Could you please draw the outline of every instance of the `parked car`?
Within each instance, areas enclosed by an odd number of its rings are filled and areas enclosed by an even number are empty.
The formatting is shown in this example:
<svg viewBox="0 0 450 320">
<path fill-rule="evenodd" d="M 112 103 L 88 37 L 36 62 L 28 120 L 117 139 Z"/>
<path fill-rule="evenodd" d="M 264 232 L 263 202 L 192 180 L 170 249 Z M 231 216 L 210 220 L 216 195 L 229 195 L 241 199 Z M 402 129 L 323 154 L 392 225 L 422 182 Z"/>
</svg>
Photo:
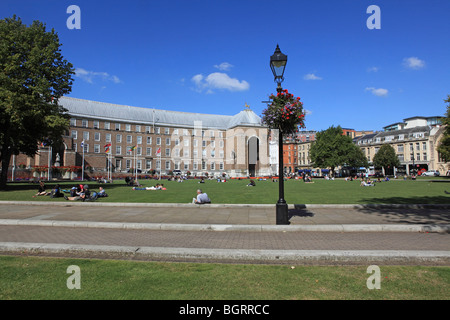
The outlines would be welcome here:
<svg viewBox="0 0 450 320">
<path fill-rule="evenodd" d="M 428 170 L 430 171 L 423 172 L 422 175 L 423 176 L 440 176 L 440 172 L 436 170 Z"/>
</svg>

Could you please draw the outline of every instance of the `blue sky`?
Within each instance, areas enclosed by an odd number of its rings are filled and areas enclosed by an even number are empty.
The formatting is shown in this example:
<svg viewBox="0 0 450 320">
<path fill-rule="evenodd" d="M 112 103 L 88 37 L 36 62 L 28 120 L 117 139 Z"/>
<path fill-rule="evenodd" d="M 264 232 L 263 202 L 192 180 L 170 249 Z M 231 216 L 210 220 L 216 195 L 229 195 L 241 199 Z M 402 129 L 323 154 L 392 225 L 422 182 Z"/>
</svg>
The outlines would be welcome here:
<svg viewBox="0 0 450 320">
<path fill-rule="evenodd" d="M 246 103 L 260 116 L 270 95 L 277 91 L 269 65 L 269 59 L 278 44 L 288 58 L 283 87 L 301 98 L 307 111 L 306 130 L 323 130 L 333 125 L 360 130 L 381 130 L 385 126 L 413 116 L 429 116 L 444 115 L 447 107 L 443 101 L 450 92 L 450 18 L 450 0 L 278 0 L 160 0 L 96 1 L 72 0 L 2 0 L 0 4 L 1 19 L 17 14 L 27 25 L 38 19 L 59 33 L 62 55 L 78 69 L 70 96 L 78 98 L 135 106 L 179 111 L 234 115 L 243 110 Z M 67 21 L 73 14 L 66 11 L 71 4 L 80 7 L 80 29 L 68 29 Z M 374 12 L 366 13 L 369 5 L 377 5 L 380 10 L 380 29 L 369 29 L 366 24 Z"/>
</svg>

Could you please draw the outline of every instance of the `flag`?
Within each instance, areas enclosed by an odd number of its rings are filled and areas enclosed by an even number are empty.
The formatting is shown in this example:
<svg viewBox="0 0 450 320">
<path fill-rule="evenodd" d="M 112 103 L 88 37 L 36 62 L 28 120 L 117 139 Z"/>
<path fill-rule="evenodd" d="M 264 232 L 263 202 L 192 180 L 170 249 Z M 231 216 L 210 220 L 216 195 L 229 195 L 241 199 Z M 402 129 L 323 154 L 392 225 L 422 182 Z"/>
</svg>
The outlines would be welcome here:
<svg viewBox="0 0 450 320">
<path fill-rule="evenodd" d="M 84 139 L 81 143 L 81 148 L 84 148 Z"/>
<path fill-rule="evenodd" d="M 161 148 L 158 148 L 158 150 L 156 152 L 157 155 L 160 154 L 161 150 Z"/>
<path fill-rule="evenodd" d="M 112 145 L 113 144 L 109 143 L 104 146 L 105 150 L 105 153 L 109 153 L 110 152 L 110 148 Z"/>
<path fill-rule="evenodd" d="M 134 151 L 132 150 L 136 149 L 136 146 L 132 146 L 129 151 Z"/>
</svg>

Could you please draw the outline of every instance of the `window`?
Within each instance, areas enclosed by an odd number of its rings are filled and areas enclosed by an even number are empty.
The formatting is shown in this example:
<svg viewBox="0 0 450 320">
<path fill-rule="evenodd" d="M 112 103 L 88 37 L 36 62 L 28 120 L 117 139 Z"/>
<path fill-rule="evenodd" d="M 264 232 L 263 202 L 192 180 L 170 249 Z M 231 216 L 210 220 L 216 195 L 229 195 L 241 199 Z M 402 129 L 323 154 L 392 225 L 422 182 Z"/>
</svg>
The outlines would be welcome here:
<svg viewBox="0 0 450 320">
<path fill-rule="evenodd" d="M 83 132 L 83 139 L 86 141 L 90 140 L 89 139 L 89 132 Z"/>
<path fill-rule="evenodd" d="M 100 145 L 98 144 L 94 144 L 94 153 L 100 153 Z"/>
<path fill-rule="evenodd" d="M 76 126 L 76 119 L 75 118 L 71 118 L 70 121 L 70 126 Z"/>
<path fill-rule="evenodd" d="M 397 148 L 397 150 L 399 153 L 404 152 L 404 146 L 402 145 L 398 145 Z"/>
<path fill-rule="evenodd" d="M 151 147 L 147 147 L 146 150 L 146 154 L 147 156 L 151 156 L 152 154 L 152 148 Z"/>
<path fill-rule="evenodd" d="M 71 137 L 76 140 L 77 138 L 77 131 L 76 130 L 72 130 L 71 133 Z"/>
<path fill-rule="evenodd" d="M 136 141 L 137 144 L 142 144 L 142 136 L 137 136 Z"/>
<path fill-rule="evenodd" d="M 130 124 L 126 124 L 126 129 L 124 129 L 128 132 L 132 131 L 131 130 L 131 125 Z"/>
<path fill-rule="evenodd" d="M 178 134 L 178 129 L 174 129 L 173 131 L 173 135 L 178 135 L 179 133 Z"/>
<path fill-rule="evenodd" d="M 95 129 L 99 129 L 99 121 L 98 120 L 94 120 L 93 122 L 93 126 Z"/>
<path fill-rule="evenodd" d="M 83 128 L 87 128 L 88 126 L 88 120 L 83 119 L 82 122 L 82 126 Z"/>
<path fill-rule="evenodd" d="M 151 133 L 151 127 L 150 126 L 146 126 L 145 132 L 147 133 Z"/>
<path fill-rule="evenodd" d="M 116 155 L 121 155 L 122 154 L 121 150 L 121 146 L 116 146 Z"/>
<path fill-rule="evenodd" d="M 204 161 L 202 161 L 201 166 L 202 166 L 202 170 L 206 170 L 207 169 L 206 166 L 206 162 Z"/>
<path fill-rule="evenodd" d="M 96 141 L 100 141 L 100 133 L 99 132 L 95 132 L 94 135 L 94 140 Z"/>
<path fill-rule="evenodd" d="M 169 128 L 165 128 L 165 134 L 170 134 L 170 132 Z"/>
<path fill-rule="evenodd" d="M 167 144 L 165 145 L 170 145 L 171 143 L 171 139 L 170 138 L 166 138 L 165 143 Z"/>
<path fill-rule="evenodd" d="M 427 153 L 423 153 L 423 161 L 427 161 Z"/>
<path fill-rule="evenodd" d="M 148 136 L 147 137 L 147 144 L 152 144 L 152 137 Z"/>
<path fill-rule="evenodd" d="M 427 150 L 427 144 L 428 143 L 424 142 L 422 144 L 422 150 Z"/>
<path fill-rule="evenodd" d="M 132 140 L 132 136 L 131 135 L 127 135 L 126 142 L 127 143 L 131 144 L 133 139 Z"/>
<path fill-rule="evenodd" d="M 189 170 L 189 163 L 184 163 L 184 170 Z"/>
<path fill-rule="evenodd" d="M 132 160 L 128 159 L 126 161 L 126 169 L 130 169 L 131 167 L 131 161 Z"/>
<path fill-rule="evenodd" d="M 141 126 L 140 125 L 136 125 L 135 127 L 135 131 L 137 132 L 141 132 Z"/>
<path fill-rule="evenodd" d="M 165 155 L 166 157 L 170 157 L 170 148 L 166 148 L 165 151 Z"/>
<path fill-rule="evenodd" d="M 160 129 L 161 128 L 157 127 L 155 129 L 155 134 L 160 134 Z"/>
<path fill-rule="evenodd" d="M 110 130 L 110 122 L 105 122 L 104 125 L 104 129 L 109 130 Z"/>
<path fill-rule="evenodd" d="M 156 160 L 156 170 L 160 170 L 161 168 L 161 161 L 160 160 Z"/>
<path fill-rule="evenodd" d="M 158 137 L 156 139 L 156 145 L 161 145 L 161 139 L 162 138 Z"/>
<path fill-rule="evenodd" d="M 116 143 L 121 143 L 122 141 L 122 135 L 121 134 L 117 134 L 116 137 Z"/>
<path fill-rule="evenodd" d="M 198 165 L 197 161 L 194 161 L 193 164 L 193 170 L 198 170 Z"/>
<path fill-rule="evenodd" d="M 137 147 L 136 150 L 136 154 L 140 156 L 141 154 L 142 156 L 142 147 Z"/>
<path fill-rule="evenodd" d="M 115 130 L 118 131 L 120 130 L 120 123 L 115 123 Z"/>
<path fill-rule="evenodd" d="M 150 160 L 146 160 L 146 168 L 147 170 L 152 169 L 152 161 Z"/>
<path fill-rule="evenodd" d="M 170 161 L 165 161 L 165 168 L 166 170 L 170 170 Z"/>
<path fill-rule="evenodd" d="M 105 134 L 105 141 L 107 142 L 111 142 L 112 141 L 111 138 L 111 134 L 107 133 L 109 134 Z"/>
</svg>

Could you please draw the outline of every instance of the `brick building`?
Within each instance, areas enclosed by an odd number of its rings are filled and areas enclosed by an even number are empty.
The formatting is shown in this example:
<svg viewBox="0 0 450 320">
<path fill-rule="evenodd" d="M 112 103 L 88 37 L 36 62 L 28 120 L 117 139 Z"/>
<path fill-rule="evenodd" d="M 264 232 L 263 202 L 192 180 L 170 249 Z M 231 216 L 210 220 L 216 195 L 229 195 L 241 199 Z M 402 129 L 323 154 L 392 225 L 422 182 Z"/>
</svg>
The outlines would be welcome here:
<svg viewBox="0 0 450 320">
<path fill-rule="evenodd" d="M 34 176 L 48 177 L 48 165 L 62 169 L 83 167 L 87 176 L 100 176 L 107 177 L 111 171 L 113 177 L 134 172 L 145 174 L 160 173 L 164 175 L 174 171 L 184 174 L 218 176 L 224 174 L 233 177 L 260 176 L 270 175 L 268 135 L 269 131 L 267 127 L 261 125 L 261 119 L 247 106 L 235 116 L 181 112 L 119 105 L 66 97 L 62 97 L 59 101 L 68 111 L 70 118 L 70 125 L 63 139 L 63 145 L 42 146 L 33 158 L 23 155 L 15 156 L 11 162 L 11 177 L 17 177 L 20 170 L 33 170 Z M 66 171 L 59 174 L 66 178 L 80 177 L 79 169 L 72 173 Z M 37 167 L 41 168 L 40 172 L 35 172 Z"/>
</svg>

